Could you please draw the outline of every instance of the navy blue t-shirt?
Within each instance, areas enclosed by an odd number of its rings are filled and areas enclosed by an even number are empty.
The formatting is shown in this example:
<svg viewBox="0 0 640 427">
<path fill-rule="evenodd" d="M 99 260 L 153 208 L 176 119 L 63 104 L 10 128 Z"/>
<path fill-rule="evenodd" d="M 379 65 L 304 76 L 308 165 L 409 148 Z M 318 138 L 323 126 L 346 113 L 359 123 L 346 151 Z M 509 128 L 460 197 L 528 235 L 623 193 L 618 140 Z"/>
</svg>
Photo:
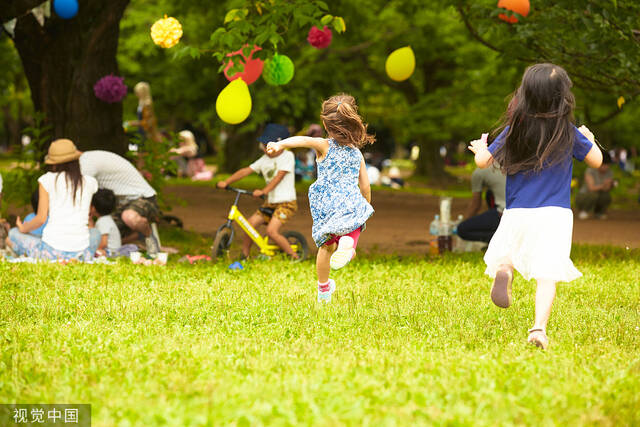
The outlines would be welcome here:
<svg viewBox="0 0 640 427">
<path fill-rule="evenodd" d="M 552 167 L 543 169 L 538 172 L 526 171 L 507 176 L 506 185 L 506 209 L 523 208 L 534 208 L 552 206 L 570 208 L 570 190 L 572 175 L 573 157 L 582 162 L 592 147 L 592 143 L 574 126 L 575 135 L 572 155 Z M 505 137 L 508 127 L 500 134 L 488 148 L 490 153 L 494 155 L 498 148 L 505 143 Z"/>
</svg>

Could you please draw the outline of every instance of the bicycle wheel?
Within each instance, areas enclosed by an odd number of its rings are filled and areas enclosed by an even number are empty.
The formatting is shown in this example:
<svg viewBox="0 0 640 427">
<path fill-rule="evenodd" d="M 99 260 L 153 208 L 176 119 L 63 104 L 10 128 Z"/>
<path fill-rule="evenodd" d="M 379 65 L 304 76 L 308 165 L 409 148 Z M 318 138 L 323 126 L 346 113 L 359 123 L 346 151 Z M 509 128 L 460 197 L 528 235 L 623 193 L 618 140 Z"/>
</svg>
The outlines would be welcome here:
<svg viewBox="0 0 640 427">
<path fill-rule="evenodd" d="M 309 247 L 307 242 L 305 238 L 301 233 L 294 231 L 284 231 L 283 235 L 288 241 L 292 245 L 297 245 L 297 249 L 296 252 L 299 257 L 299 261 L 305 260 L 309 254 Z"/>
<path fill-rule="evenodd" d="M 230 246 L 232 240 L 233 234 L 233 230 L 229 226 L 224 225 L 217 231 L 212 247 L 212 258 L 217 258 L 227 252 Z"/>
</svg>

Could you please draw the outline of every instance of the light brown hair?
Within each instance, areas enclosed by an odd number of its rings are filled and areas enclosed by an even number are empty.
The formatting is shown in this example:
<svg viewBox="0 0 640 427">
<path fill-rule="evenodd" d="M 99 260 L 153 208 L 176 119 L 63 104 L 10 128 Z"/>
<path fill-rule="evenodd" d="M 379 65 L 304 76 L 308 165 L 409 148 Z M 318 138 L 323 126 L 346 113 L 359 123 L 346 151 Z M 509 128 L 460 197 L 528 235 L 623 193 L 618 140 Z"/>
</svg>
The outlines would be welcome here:
<svg viewBox="0 0 640 427">
<path fill-rule="evenodd" d="M 358 108 L 354 98 L 350 95 L 344 94 L 339 94 L 331 97 L 323 102 L 321 116 L 324 126 L 328 133 L 338 144 L 360 148 L 375 142 L 375 136 L 367 133 L 367 124 L 363 123 L 362 119 L 358 113 Z"/>
</svg>

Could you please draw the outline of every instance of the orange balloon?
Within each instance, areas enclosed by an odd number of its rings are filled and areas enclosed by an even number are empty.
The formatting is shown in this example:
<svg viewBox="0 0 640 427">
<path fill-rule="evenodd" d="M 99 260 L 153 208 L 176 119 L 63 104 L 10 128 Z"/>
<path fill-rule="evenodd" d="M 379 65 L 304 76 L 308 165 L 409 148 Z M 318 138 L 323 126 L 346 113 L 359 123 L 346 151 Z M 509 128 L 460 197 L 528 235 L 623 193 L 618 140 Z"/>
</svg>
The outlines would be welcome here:
<svg viewBox="0 0 640 427">
<path fill-rule="evenodd" d="M 529 14 L 530 8 L 530 4 L 529 0 L 499 0 L 497 6 L 519 14 L 520 15 L 525 17 Z M 508 16 L 504 13 L 499 14 L 499 18 L 506 22 L 513 24 L 518 22 L 518 18 L 514 15 Z"/>
</svg>

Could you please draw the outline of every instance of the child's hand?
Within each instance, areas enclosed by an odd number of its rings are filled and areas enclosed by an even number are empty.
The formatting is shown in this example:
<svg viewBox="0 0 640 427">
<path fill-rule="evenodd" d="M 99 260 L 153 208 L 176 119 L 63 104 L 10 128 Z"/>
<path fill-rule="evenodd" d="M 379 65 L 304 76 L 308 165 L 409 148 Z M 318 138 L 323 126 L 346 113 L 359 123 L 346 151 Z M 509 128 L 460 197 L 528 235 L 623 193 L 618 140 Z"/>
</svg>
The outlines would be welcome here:
<svg viewBox="0 0 640 427">
<path fill-rule="evenodd" d="M 592 132 L 584 125 L 581 126 L 577 129 L 593 144 L 595 143 L 595 138 Z"/>
<path fill-rule="evenodd" d="M 16 220 L 16 226 L 21 233 L 24 233 L 24 226 L 23 222 L 22 222 L 20 217 L 17 217 Z"/>
<path fill-rule="evenodd" d="M 225 182 L 227 181 L 220 181 L 215 185 L 220 189 L 224 189 L 229 185 Z"/>
<path fill-rule="evenodd" d="M 253 191 L 253 197 L 259 198 L 260 197 L 264 196 L 265 192 L 263 190 L 257 189 Z"/>
<path fill-rule="evenodd" d="M 487 133 L 483 133 L 481 139 L 471 141 L 469 144 L 468 149 L 474 153 L 475 154 L 479 152 L 479 151 L 486 150 L 487 148 L 487 143 L 488 135 Z"/>
<path fill-rule="evenodd" d="M 283 149 L 278 142 L 270 142 L 267 144 L 266 151 L 269 154 L 276 154 L 279 152 L 283 151 Z"/>
</svg>

